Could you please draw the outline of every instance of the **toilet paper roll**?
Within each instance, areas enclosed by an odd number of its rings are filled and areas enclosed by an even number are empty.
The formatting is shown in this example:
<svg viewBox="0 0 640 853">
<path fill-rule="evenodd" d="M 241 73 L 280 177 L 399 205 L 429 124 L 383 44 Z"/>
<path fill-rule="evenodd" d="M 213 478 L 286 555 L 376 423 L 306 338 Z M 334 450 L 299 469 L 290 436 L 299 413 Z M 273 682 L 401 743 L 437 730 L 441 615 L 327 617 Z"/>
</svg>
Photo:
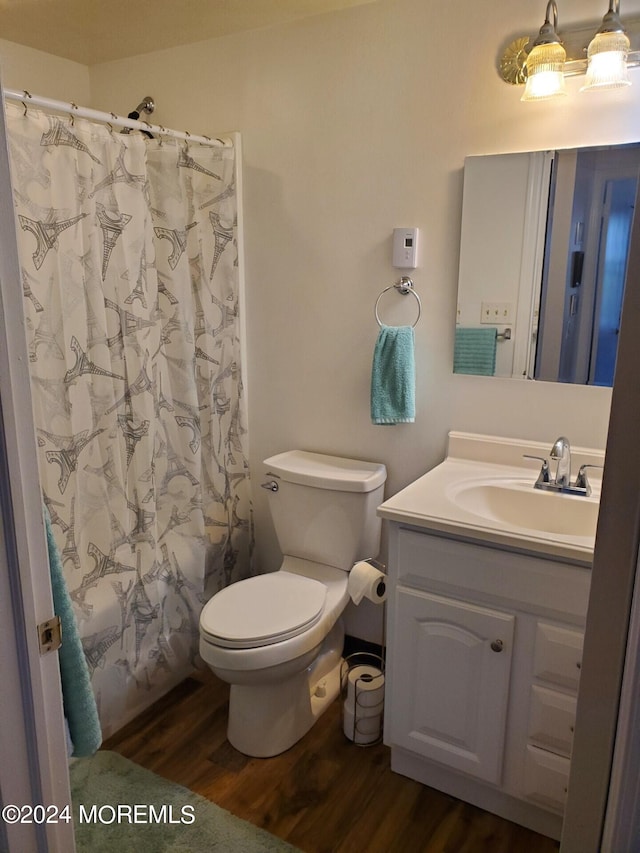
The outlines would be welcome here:
<svg viewBox="0 0 640 853">
<path fill-rule="evenodd" d="M 345 707 L 343 710 L 343 732 L 348 739 L 358 744 L 369 744 L 379 740 L 382 734 L 382 715 L 378 714 L 372 717 L 359 717 L 355 718 L 353 711 Z"/>
<path fill-rule="evenodd" d="M 387 593 L 386 575 L 366 561 L 360 561 L 353 566 L 349 574 L 348 585 L 348 591 L 351 598 L 357 606 L 365 597 L 375 603 L 381 603 L 385 601 Z"/>
<path fill-rule="evenodd" d="M 363 718 L 379 716 L 382 712 L 383 708 L 383 704 L 379 703 L 374 706 L 363 706 L 359 705 L 355 706 L 352 703 L 346 702 L 344 706 L 344 710 L 349 713 L 356 716 L 358 719 Z"/>
<path fill-rule="evenodd" d="M 368 665 L 360 665 L 352 668 L 348 674 L 345 707 L 352 710 L 356 709 L 366 715 L 378 714 L 382 711 L 384 700 L 384 676 L 379 668 Z"/>
</svg>

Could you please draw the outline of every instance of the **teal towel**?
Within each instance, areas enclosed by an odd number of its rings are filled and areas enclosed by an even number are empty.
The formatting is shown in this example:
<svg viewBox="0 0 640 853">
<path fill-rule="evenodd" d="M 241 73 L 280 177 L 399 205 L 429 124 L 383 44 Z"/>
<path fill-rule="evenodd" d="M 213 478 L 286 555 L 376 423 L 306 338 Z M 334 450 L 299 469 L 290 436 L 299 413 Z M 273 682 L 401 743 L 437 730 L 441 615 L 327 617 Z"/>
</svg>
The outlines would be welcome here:
<svg viewBox="0 0 640 853">
<path fill-rule="evenodd" d="M 62 626 L 62 643 L 59 654 L 64 711 L 73 748 L 73 756 L 79 757 L 91 755 L 97 751 L 102 742 L 102 736 L 95 699 L 70 597 L 64 578 L 60 554 L 54 538 L 49 514 L 46 505 L 43 509 L 46 532 L 53 598 L 54 610 L 61 620 Z"/>
<path fill-rule="evenodd" d="M 374 349 L 371 379 L 371 421 L 377 425 L 391 425 L 401 423 L 411 423 L 415 421 L 415 380 L 414 335 L 412 326 L 389 327 L 382 324 Z"/>
<path fill-rule="evenodd" d="M 495 327 L 475 328 L 457 327 L 455 336 L 454 359 L 453 373 L 481 375 L 495 375 L 497 331 Z"/>
</svg>

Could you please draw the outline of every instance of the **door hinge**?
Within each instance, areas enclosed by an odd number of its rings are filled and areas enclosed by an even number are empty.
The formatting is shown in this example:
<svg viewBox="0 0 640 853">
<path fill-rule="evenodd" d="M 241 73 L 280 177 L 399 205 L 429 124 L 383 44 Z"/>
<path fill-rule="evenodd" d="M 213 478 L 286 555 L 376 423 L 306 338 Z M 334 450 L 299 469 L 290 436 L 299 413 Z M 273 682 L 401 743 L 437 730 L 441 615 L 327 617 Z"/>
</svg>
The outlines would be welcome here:
<svg viewBox="0 0 640 853">
<path fill-rule="evenodd" d="M 62 643 L 62 627 L 60 617 L 56 615 L 50 619 L 38 625 L 39 646 L 41 655 L 59 649 Z"/>
</svg>

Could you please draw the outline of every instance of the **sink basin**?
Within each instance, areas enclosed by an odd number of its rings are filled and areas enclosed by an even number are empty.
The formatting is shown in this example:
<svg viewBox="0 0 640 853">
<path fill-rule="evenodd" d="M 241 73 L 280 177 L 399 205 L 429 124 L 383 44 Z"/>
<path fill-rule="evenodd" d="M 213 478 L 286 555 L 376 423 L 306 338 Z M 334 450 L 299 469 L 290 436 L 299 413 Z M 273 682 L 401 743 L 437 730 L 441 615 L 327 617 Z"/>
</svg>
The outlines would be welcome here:
<svg viewBox="0 0 640 853">
<path fill-rule="evenodd" d="M 462 509 L 484 519 L 519 528 L 546 534 L 577 537 L 595 537 L 599 506 L 597 499 L 535 490 L 530 482 L 523 482 L 516 480 L 495 480 L 456 484 L 450 491 L 449 498 Z"/>
</svg>

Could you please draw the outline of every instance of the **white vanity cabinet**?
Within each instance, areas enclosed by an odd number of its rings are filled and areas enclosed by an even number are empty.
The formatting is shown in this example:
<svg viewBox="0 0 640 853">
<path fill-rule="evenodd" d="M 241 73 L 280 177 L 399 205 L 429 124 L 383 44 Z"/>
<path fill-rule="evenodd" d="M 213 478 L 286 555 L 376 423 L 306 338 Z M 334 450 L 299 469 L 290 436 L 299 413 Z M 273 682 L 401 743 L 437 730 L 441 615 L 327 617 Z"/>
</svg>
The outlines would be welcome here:
<svg viewBox="0 0 640 853">
<path fill-rule="evenodd" d="M 393 770 L 553 837 L 559 837 L 568 776 L 582 644 L 590 580 L 590 568 L 431 532 L 403 523 L 389 523 L 389 578 L 385 729 L 385 741 L 391 748 Z"/>
</svg>

